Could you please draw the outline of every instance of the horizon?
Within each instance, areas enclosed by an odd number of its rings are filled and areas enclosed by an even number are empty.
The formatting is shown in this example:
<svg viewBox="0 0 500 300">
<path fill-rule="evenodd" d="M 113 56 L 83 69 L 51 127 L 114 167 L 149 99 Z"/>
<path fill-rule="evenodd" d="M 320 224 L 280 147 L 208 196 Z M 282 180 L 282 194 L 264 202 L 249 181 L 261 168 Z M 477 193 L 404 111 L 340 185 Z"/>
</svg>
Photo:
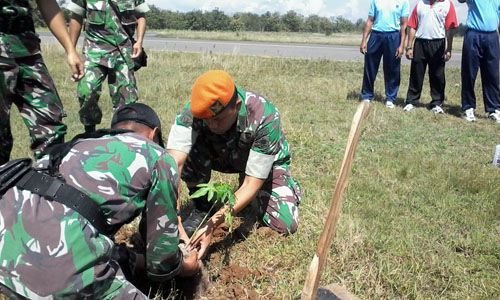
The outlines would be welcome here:
<svg viewBox="0 0 500 300">
<path fill-rule="evenodd" d="M 367 17 L 370 0 L 302 0 L 256 0 L 249 2 L 245 1 L 223 0 L 210 0 L 206 1 L 194 0 L 186 0 L 182 2 L 163 0 L 145 0 L 150 5 L 154 5 L 159 8 L 174 11 L 183 12 L 187 12 L 195 10 L 210 11 L 216 8 L 229 15 L 245 12 L 255 13 L 260 15 L 268 11 L 283 14 L 290 10 L 306 17 L 310 15 L 318 15 L 324 17 L 337 17 L 341 16 L 352 21 L 356 21 L 361 18 L 365 20 Z M 457 0 L 451 0 L 455 6 L 459 23 L 465 23 L 467 15 L 467 4 L 459 4 Z M 418 0 L 409 0 L 411 11 Z"/>
</svg>

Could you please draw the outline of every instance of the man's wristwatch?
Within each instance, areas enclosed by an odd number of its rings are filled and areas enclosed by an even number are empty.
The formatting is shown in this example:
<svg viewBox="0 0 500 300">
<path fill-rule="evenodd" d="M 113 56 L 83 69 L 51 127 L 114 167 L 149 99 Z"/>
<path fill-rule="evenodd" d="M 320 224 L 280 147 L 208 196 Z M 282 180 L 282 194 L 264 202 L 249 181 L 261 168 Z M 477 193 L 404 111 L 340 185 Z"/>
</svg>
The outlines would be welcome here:
<svg viewBox="0 0 500 300">
<path fill-rule="evenodd" d="M 410 47 L 406 47 L 406 51 L 412 50 L 414 48 Z"/>
</svg>

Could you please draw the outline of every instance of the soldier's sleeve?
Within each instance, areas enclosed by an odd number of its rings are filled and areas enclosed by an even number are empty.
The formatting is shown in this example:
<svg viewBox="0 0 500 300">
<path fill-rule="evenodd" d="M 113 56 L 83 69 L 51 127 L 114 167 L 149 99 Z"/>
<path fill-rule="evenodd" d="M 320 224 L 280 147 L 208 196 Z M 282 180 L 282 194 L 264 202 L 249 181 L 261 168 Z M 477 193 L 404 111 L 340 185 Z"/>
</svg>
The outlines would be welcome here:
<svg viewBox="0 0 500 300">
<path fill-rule="evenodd" d="M 185 153 L 189 153 L 198 135 L 196 130 L 193 130 L 193 117 L 191 113 L 189 103 L 187 103 L 176 117 L 174 124 L 171 127 L 168 138 L 167 143 L 166 149 L 173 150 L 177 150 Z"/>
<path fill-rule="evenodd" d="M 257 127 L 256 137 L 250 150 L 245 172 L 248 175 L 261 179 L 265 179 L 267 178 L 275 160 L 275 156 L 280 151 L 281 131 L 280 117 L 278 112 L 271 103 L 265 101 L 264 113 L 261 124 Z"/>
<path fill-rule="evenodd" d="M 182 261 L 182 255 L 178 248 L 179 240 L 177 212 L 178 182 L 179 178 L 176 164 L 172 157 L 165 152 L 157 160 L 152 173 L 151 180 L 151 186 L 147 198 L 145 212 L 142 218 L 146 217 L 146 264 L 148 277 L 152 280 L 157 281 L 164 281 L 170 279 L 179 272 Z"/>
<path fill-rule="evenodd" d="M 84 17 L 86 17 L 86 0 L 71 0 L 71 2 L 67 5 L 66 9 L 75 14 Z"/>
<path fill-rule="evenodd" d="M 135 12 L 140 14 L 144 14 L 150 11 L 150 9 L 148 5 L 145 1 L 146 0 L 135 0 Z"/>
</svg>

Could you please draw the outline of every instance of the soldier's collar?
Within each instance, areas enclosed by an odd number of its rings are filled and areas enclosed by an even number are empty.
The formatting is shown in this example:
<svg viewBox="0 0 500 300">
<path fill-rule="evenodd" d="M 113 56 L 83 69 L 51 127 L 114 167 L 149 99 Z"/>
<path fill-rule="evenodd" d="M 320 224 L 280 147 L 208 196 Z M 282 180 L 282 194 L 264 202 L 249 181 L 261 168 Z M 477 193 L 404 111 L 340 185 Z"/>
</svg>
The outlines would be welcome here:
<svg viewBox="0 0 500 300">
<path fill-rule="evenodd" d="M 236 128 L 238 132 L 243 132 L 247 126 L 247 121 L 248 113 L 246 107 L 246 92 L 243 88 L 237 87 L 236 86 L 236 91 L 238 95 L 241 100 L 241 105 L 238 113 L 237 124 Z"/>
</svg>

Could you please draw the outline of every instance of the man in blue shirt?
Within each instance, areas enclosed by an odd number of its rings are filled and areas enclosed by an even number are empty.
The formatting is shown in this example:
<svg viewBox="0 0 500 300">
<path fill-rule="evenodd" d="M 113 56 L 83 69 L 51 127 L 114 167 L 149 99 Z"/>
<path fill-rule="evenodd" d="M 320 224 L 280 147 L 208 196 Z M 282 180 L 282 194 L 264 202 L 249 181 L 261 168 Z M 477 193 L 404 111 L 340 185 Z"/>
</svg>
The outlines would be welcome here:
<svg viewBox="0 0 500 300">
<path fill-rule="evenodd" d="M 476 99 L 474 89 L 475 82 L 479 68 L 481 72 L 484 106 L 489 118 L 495 122 L 500 124 L 500 107 L 499 66 L 500 52 L 498 31 L 500 16 L 500 0 L 457 0 L 461 3 L 466 2 L 469 9 L 467 21 L 467 31 L 464 38 L 462 57 L 462 90 L 461 94 L 462 102 L 462 109 L 464 112 L 464 119 L 470 122 L 477 121 L 474 112 L 476 105 Z"/>
<path fill-rule="evenodd" d="M 404 43 L 406 35 L 405 29 L 409 14 L 409 7 L 408 0 L 371 0 L 367 21 L 364 30 L 360 48 L 360 52 L 365 55 L 364 73 L 361 97 L 362 101 L 371 101 L 374 97 L 374 84 L 382 56 L 384 57 L 383 66 L 385 84 L 386 106 L 392 109 L 399 89 L 400 81 L 400 71 L 401 57 L 404 52 Z M 367 42 L 369 34 L 371 36 Z"/>
</svg>

